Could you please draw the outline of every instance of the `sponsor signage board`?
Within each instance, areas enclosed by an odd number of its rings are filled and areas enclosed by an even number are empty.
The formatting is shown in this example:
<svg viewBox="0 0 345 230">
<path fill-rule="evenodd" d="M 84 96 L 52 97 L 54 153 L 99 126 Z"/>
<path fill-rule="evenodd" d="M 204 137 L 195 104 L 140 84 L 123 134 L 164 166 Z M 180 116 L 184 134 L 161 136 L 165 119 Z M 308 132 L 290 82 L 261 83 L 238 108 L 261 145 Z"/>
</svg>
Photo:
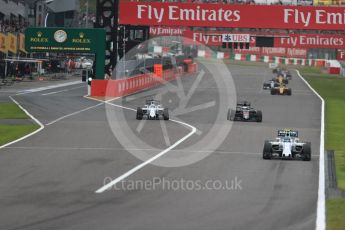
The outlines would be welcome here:
<svg viewBox="0 0 345 230">
<path fill-rule="evenodd" d="M 326 7 L 304 6 L 268 5 L 251 5 L 229 4 L 206 4 L 182 3 L 140 2 L 130 2 L 120 1 L 119 12 L 119 24 L 144 25 L 185 26 L 189 26 L 235 28 L 265 28 L 272 29 L 276 28 L 293 29 L 318 29 L 323 30 L 326 25 L 328 30 L 343 30 L 345 25 L 345 13 L 342 7 Z"/>
<path fill-rule="evenodd" d="M 249 43 L 250 41 L 250 35 L 248 34 L 222 34 L 222 42 L 234 42 L 245 43 Z"/>
</svg>

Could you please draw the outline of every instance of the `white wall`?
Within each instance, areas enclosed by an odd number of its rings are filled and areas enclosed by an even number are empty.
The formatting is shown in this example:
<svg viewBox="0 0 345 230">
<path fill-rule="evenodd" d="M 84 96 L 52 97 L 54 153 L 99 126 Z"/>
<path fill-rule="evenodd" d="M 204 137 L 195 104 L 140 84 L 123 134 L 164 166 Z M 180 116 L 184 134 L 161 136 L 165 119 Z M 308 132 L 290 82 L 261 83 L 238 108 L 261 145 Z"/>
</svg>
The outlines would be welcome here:
<svg viewBox="0 0 345 230">
<path fill-rule="evenodd" d="M 52 11 L 56 13 L 70 11 L 80 11 L 79 6 L 79 0 L 56 0 L 47 6 L 51 9 L 52 9 Z"/>
</svg>

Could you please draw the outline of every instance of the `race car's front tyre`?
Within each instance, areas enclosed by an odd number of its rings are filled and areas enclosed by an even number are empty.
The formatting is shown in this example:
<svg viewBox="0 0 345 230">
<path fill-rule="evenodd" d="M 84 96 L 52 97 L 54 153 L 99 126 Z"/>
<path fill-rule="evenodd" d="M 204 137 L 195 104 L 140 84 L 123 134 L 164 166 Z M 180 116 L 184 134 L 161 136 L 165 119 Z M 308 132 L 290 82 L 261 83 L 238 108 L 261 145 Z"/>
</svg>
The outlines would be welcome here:
<svg viewBox="0 0 345 230">
<path fill-rule="evenodd" d="M 258 122 L 262 122 L 262 111 L 258 110 L 256 116 L 256 121 Z"/>
<path fill-rule="evenodd" d="M 292 95 L 292 89 L 287 89 L 287 95 L 290 96 Z"/>
<path fill-rule="evenodd" d="M 169 112 L 167 108 L 163 110 L 163 119 L 165 120 L 169 120 Z"/>
<path fill-rule="evenodd" d="M 306 161 L 310 161 L 311 159 L 311 144 L 312 143 L 308 142 L 303 146 L 303 160 Z"/>
<path fill-rule="evenodd" d="M 229 109 L 228 112 L 227 116 L 227 120 L 232 121 L 236 120 L 235 119 L 235 111 L 231 109 Z"/>
<path fill-rule="evenodd" d="M 143 112 L 142 108 L 138 107 L 137 109 L 136 118 L 138 120 L 142 120 L 143 118 Z"/>
<path fill-rule="evenodd" d="M 271 143 L 269 141 L 265 141 L 264 147 L 263 150 L 263 159 L 271 159 L 272 157 L 272 150 Z"/>
<path fill-rule="evenodd" d="M 270 93 L 271 91 L 271 95 L 275 95 L 276 94 L 276 90 L 275 89 L 271 89 Z"/>
</svg>

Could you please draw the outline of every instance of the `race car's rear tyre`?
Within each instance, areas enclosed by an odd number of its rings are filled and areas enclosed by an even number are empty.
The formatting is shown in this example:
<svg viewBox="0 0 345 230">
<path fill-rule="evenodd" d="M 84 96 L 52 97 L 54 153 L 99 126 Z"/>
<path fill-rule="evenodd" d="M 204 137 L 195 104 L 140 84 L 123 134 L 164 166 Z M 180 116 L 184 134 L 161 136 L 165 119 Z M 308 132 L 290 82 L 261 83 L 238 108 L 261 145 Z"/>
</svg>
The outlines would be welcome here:
<svg viewBox="0 0 345 230">
<path fill-rule="evenodd" d="M 284 79 L 283 82 L 284 84 L 288 84 L 289 80 L 288 82 L 288 79 Z"/>
<path fill-rule="evenodd" d="M 271 95 L 275 95 L 276 94 L 276 90 L 275 89 L 271 89 Z"/>
<path fill-rule="evenodd" d="M 143 112 L 142 108 L 138 107 L 137 109 L 136 118 L 138 120 L 142 120 L 143 118 Z"/>
<path fill-rule="evenodd" d="M 263 159 L 271 159 L 272 157 L 272 150 L 271 143 L 269 141 L 265 141 L 264 147 L 263 150 Z"/>
<path fill-rule="evenodd" d="M 256 121 L 258 122 L 262 122 L 262 111 L 258 110 L 256 116 Z"/>
<path fill-rule="evenodd" d="M 163 110 L 163 119 L 165 120 L 169 120 L 169 112 L 167 108 Z"/>
<path fill-rule="evenodd" d="M 292 95 L 292 89 L 287 89 L 287 95 L 290 96 Z"/>
<path fill-rule="evenodd" d="M 311 159 L 311 144 L 312 143 L 308 142 L 303 146 L 303 160 L 306 161 L 310 161 Z"/>
</svg>

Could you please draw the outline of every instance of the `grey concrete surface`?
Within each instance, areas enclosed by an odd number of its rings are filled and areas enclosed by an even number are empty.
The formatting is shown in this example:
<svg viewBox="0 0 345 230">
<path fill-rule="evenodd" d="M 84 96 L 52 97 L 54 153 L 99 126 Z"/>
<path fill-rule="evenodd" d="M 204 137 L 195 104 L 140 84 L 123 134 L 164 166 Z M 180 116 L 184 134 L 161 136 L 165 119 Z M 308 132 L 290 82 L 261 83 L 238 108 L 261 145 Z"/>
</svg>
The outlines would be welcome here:
<svg viewBox="0 0 345 230">
<path fill-rule="evenodd" d="M 0 150 L 0 229 L 174 229 L 266 229 L 315 229 L 318 178 L 320 122 L 321 102 L 294 73 L 291 83 L 292 96 L 272 96 L 267 92 L 262 90 L 262 82 L 272 77 L 271 71 L 264 67 L 227 65 L 234 78 L 238 99 L 246 99 L 252 102 L 254 107 L 263 111 L 263 123 L 235 123 L 222 144 L 206 158 L 193 164 L 182 167 L 161 167 L 153 165 L 146 166 L 128 178 L 126 182 L 137 181 L 181 180 L 199 182 L 203 185 L 210 180 L 222 182 L 240 181 L 240 187 L 229 189 L 197 190 L 169 189 L 159 186 L 155 189 L 148 190 L 143 188 L 111 190 L 101 194 L 94 194 L 95 190 L 101 187 L 106 177 L 116 178 L 142 162 L 128 151 L 130 147 L 132 151 L 147 151 L 153 156 L 166 147 L 160 122 L 148 121 L 140 132 L 136 132 L 140 122 L 135 120 L 135 113 L 111 106 L 100 105 L 48 126 L 41 132 L 25 140 Z M 15 97 L 19 102 L 35 116 L 45 124 L 69 114 L 98 104 L 98 102 L 84 99 L 85 89 L 81 88 L 46 96 L 41 92 Z M 299 130 L 301 139 L 312 142 L 312 162 L 277 160 L 266 161 L 261 158 L 264 139 L 274 139 L 278 128 L 295 128 Z M 211 128 L 215 121 L 214 110 L 218 111 L 220 104 L 213 107 L 179 115 L 178 118 L 198 128 L 201 133 L 192 137 L 164 156 L 165 160 L 174 159 L 189 154 L 202 154 L 207 145 L 207 140 L 199 143 Z M 116 101 L 112 103 L 135 108 L 143 103 L 144 99 L 163 93 L 162 102 L 174 111 L 179 102 L 174 93 L 167 93 L 167 88 L 164 86 L 133 95 L 122 101 Z M 211 77 L 204 77 L 191 100 L 188 106 L 194 106 L 217 99 L 217 88 Z M 109 126 L 109 122 L 121 122 L 146 144 L 137 143 L 124 147 L 113 134 Z M 190 130 L 169 121 L 165 123 L 172 143 L 186 135 Z M 196 78 L 191 77 L 182 79 L 186 92 L 191 88 Z M 108 119 L 107 114 L 121 114 L 117 120 Z M 224 120 L 218 122 L 220 126 L 230 125 L 224 113 Z M 143 149 L 150 145 L 152 150 Z M 123 130 L 114 130 L 120 134 Z"/>
</svg>

